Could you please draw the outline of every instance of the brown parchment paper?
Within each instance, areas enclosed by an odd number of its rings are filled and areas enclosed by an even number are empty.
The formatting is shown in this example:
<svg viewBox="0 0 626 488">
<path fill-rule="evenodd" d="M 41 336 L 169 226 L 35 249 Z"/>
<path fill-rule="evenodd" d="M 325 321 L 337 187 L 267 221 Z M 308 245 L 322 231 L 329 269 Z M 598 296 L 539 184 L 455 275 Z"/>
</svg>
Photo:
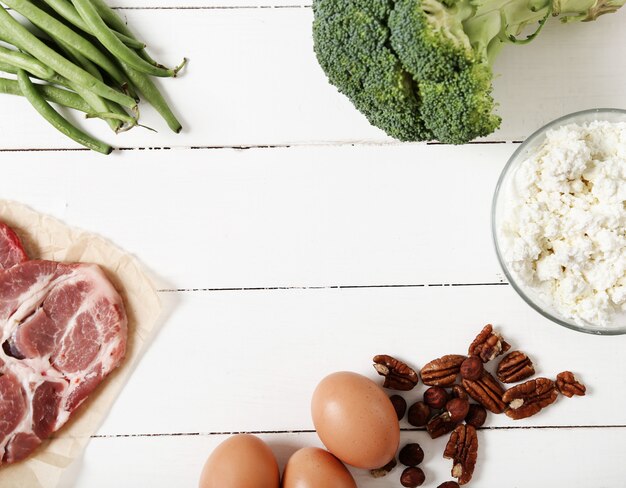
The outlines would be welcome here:
<svg viewBox="0 0 626 488">
<path fill-rule="evenodd" d="M 159 300 L 150 279 L 143 273 L 140 265 L 134 258 L 100 236 L 72 228 L 53 218 L 39 213 L 19 203 L 0 200 L 0 219 L 12 227 L 23 241 L 30 258 L 72 262 L 88 262 L 100 265 L 123 297 L 128 317 L 128 340 L 126 357 L 118 369 L 109 375 L 74 414 L 68 423 L 54 435 L 53 439 L 45 442 L 29 459 L 13 465 L 0 466 L 0 488 L 54 488 L 58 486 L 61 477 L 73 460 L 80 456 L 90 437 L 100 426 L 139 358 L 156 322 L 160 312 Z"/>
</svg>

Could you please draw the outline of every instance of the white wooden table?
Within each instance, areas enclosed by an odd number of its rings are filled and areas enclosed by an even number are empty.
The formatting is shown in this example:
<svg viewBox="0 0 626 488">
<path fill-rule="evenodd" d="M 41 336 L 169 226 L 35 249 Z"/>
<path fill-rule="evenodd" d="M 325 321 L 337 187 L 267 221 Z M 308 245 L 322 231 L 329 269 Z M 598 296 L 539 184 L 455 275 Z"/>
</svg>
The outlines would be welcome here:
<svg viewBox="0 0 626 488">
<path fill-rule="evenodd" d="M 114 138 L 95 123 L 89 125 L 100 137 L 128 149 L 106 157 L 80 150 L 50 128 L 19 98 L 3 97 L 0 124 L 0 197 L 20 201 L 73 225 L 102 234 L 141 259 L 158 284 L 165 314 L 159 331 L 104 424 L 63 483 L 63 487 L 194 487 L 206 455 L 231 432 L 256 431 L 273 446 L 282 464 L 298 446 L 319 445 L 309 414 L 309 397 L 318 380 L 331 371 L 349 369 L 375 377 L 370 360 L 375 353 L 395 354 L 418 366 L 444 353 L 463 352 L 482 324 L 494 322 L 514 346 L 531 354 L 541 375 L 552 376 L 566 368 L 578 372 L 589 386 L 587 398 L 561 399 L 557 405 L 528 420 L 515 423 L 504 416 L 491 416 L 480 436 L 480 452 L 474 485 L 482 488 L 556 486 L 625 487 L 622 460 L 626 444 L 626 337 L 596 337 L 573 332 L 552 324 L 527 307 L 504 280 L 492 248 L 489 222 L 491 197 L 498 174 L 517 144 L 542 124 L 567 112 L 599 106 L 626 107 L 625 10 L 594 23 L 562 26 L 555 21 L 535 43 L 505 52 L 497 63 L 496 95 L 504 121 L 502 129 L 483 142 L 462 147 L 396 143 L 374 128 L 327 82 L 312 54 L 310 7 L 291 0 L 119 0 L 117 4 L 157 57 L 172 64 L 185 55 L 192 59 L 182 79 L 161 83 L 188 130 L 177 136 L 167 132 L 149 109 L 144 119 L 160 129 L 159 134 L 138 130 Z M 445 439 L 434 441 L 404 425 L 403 439 L 423 444 L 428 488 L 449 478 L 450 462 L 441 458 Z M 355 471 L 360 487 L 397 487 L 399 471 L 380 481 Z M 423 390 L 406 396 L 416 400 Z"/>
</svg>

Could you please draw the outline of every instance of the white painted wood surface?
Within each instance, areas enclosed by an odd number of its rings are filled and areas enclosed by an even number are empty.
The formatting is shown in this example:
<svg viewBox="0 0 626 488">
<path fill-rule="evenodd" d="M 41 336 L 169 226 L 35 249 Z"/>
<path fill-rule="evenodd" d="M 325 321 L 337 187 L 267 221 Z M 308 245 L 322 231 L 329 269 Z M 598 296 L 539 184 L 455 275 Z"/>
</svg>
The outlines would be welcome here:
<svg viewBox="0 0 626 488">
<path fill-rule="evenodd" d="M 240 150 L 143 151 L 123 152 L 106 158 L 90 152 L 12 153 L 0 153 L 0 161 L 8 162 L 0 187 L 5 198 L 25 200 L 77 226 L 99 232 L 140 257 L 163 280 L 162 288 L 207 288 L 497 282 L 503 279 L 492 249 L 489 218 L 492 193 L 500 171 L 517 144 L 478 144 L 460 147 L 438 145 L 336 146 Z M 41 191 L 61 174 L 66 176 L 47 191 Z M 30 174 L 30 184 L 12 184 Z M 173 244 L 184 241 L 185 252 Z"/>
<path fill-rule="evenodd" d="M 63 482 L 63 488 L 195 486 L 203 461 L 228 432 L 255 431 L 270 442 L 282 464 L 297 447 L 319 444 L 309 416 L 309 399 L 316 382 L 331 371 L 349 369 L 375 377 L 369 361 L 376 352 L 395 354 L 418 366 L 444 353 L 463 352 L 483 323 L 494 322 L 515 347 L 530 353 L 541 375 L 552 376 L 566 368 L 578 372 L 590 388 L 587 398 L 563 399 L 540 415 L 518 423 L 492 415 L 480 438 L 480 456 L 474 485 L 485 488 L 550 486 L 623 487 L 619 457 L 626 447 L 624 337 L 595 337 L 564 330 L 533 312 L 505 282 L 492 249 L 489 221 L 491 196 L 500 171 L 517 144 L 541 124 L 579 108 L 626 105 L 626 63 L 621 61 L 626 10 L 590 24 L 563 26 L 553 23 L 533 45 L 511 49 L 497 64 L 496 96 L 504 119 L 503 129 L 489 138 L 503 144 L 476 144 L 462 147 L 395 143 L 373 128 L 327 83 L 311 52 L 310 7 L 290 0 L 145 0 L 118 0 L 117 4 L 141 36 L 156 46 L 155 55 L 172 64 L 185 54 L 192 59 L 185 77 L 161 83 L 189 130 L 180 135 L 135 131 L 107 140 L 132 149 L 105 158 L 88 152 L 48 150 L 75 147 L 46 126 L 19 98 L 2 97 L 4 116 L 0 117 L 0 197 L 18 200 L 79 227 L 102 234 L 140 258 L 154 277 L 164 305 L 164 322 L 101 429 Z M 423 443 L 429 488 L 449 478 L 449 462 L 440 459 L 445 440 L 430 441 L 423 432 L 406 432 L 402 437 Z M 360 488 L 398 487 L 399 470 L 381 481 L 355 471 Z M 152 111 L 145 110 L 145 120 L 162 129 Z M 419 398 L 423 389 L 405 395 L 409 401 Z M 224 146 L 264 146 L 244 151 Z"/>
<path fill-rule="evenodd" d="M 162 80 L 160 84 L 188 130 L 178 135 L 172 134 L 150 107 L 142 109 L 143 123 L 158 129 L 159 133 L 138 129 L 116 136 L 111 134 L 105 123 L 95 120 L 84 122 L 95 134 L 118 147 L 160 147 L 280 145 L 362 142 L 392 142 L 383 132 L 369 125 L 364 117 L 328 83 L 312 52 L 311 27 L 312 13 L 310 8 L 248 9 L 223 9 L 149 9 L 123 11 L 139 36 L 148 40 L 153 55 L 161 62 L 174 66 L 186 55 L 191 60 L 181 78 Z M 564 25 L 554 20 L 536 41 L 527 46 L 512 46 L 501 55 L 495 66 L 494 96 L 500 104 L 499 111 L 503 117 L 502 129 L 487 139 L 511 141 L 521 140 L 541 125 L 557 117 L 576 110 L 604 106 L 626 107 L 626 93 L 618 81 L 626 78 L 626 63 L 622 63 L 626 15 L 625 10 L 592 23 Z M 75 148 L 75 144 L 45 125 L 23 98 L 5 96 L 2 109 L 11 114 L 20 114 L 20 124 L 12 117 L 0 117 L 3 148 Z"/>
<path fill-rule="evenodd" d="M 542 486 L 621 487 L 624 481 L 620 468 L 626 444 L 626 437 L 622 429 L 535 429 L 531 430 L 492 430 L 479 432 L 479 452 L 475 477 L 468 486 L 525 488 Z M 98 438 L 91 441 L 84 458 L 73 474 L 81 487 L 98 488 L 148 486 L 197 486 L 197 472 L 204 462 L 207 453 L 216 447 L 227 436 L 199 436 L 157 437 L 131 437 L 122 442 L 112 438 Z M 440 455 L 445 446 L 445 440 L 430 441 L 424 432 L 411 432 L 402 434 L 401 442 L 416 442 L 428 447 L 422 467 L 427 477 L 423 487 L 435 487 L 444 480 L 450 480 L 451 461 L 442 459 Z M 260 435 L 276 451 L 281 467 L 295 450 L 303 446 L 320 445 L 316 434 L 296 434 Z M 364 488 L 398 488 L 401 470 L 399 466 L 386 477 L 374 480 L 365 471 L 353 470 L 358 486 Z"/>
</svg>

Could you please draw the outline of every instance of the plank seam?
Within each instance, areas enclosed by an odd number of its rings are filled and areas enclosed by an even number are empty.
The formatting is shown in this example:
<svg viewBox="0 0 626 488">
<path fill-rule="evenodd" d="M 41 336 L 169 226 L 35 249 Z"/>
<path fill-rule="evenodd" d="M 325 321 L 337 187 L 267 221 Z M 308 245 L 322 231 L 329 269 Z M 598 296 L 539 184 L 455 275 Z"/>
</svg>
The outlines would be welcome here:
<svg viewBox="0 0 626 488">
<path fill-rule="evenodd" d="M 90 437 L 96 439 L 117 438 L 134 438 L 157 437 L 191 437 L 221 435 L 250 434 L 307 434 L 317 432 L 313 429 L 296 429 L 294 430 L 254 430 L 232 431 L 192 432 L 158 433 L 117 434 L 95 434 Z M 626 424 L 614 424 L 590 425 L 549 425 L 527 426 L 503 426 L 481 427 L 477 430 L 486 431 L 529 430 L 547 430 L 578 429 L 621 429 L 626 428 Z M 401 432 L 426 432 L 426 428 L 401 428 Z"/>
<path fill-rule="evenodd" d="M 295 4 L 293 5 L 262 5 L 218 6 L 116 6 L 112 8 L 116 10 L 234 10 L 257 9 L 299 9 L 312 8 L 312 4 Z"/>
<path fill-rule="evenodd" d="M 322 285 L 300 286 L 236 287 L 196 288 L 168 288 L 158 289 L 157 292 L 162 293 L 206 292 L 218 292 L 223 291 L 227 292 L 236 291 L 262 291 L 285 290 L 317 290 L 366 289 L 389 288 L 431 288 L 454 287 L 504 286 L 509 286 L 509 282 L 462 283 L 439 283 L 417 284 L 381 284 L 359 285 Z"/>
<path fill-rule="evenodd" d="M 165 293 L 170 292 L 180 292 L 213 291 L 254 291 L 277 290 L 306 290 L 310 289 L 314 290 L 329 289 L 358 289 L 381 288 L 412 288 L 435 287 L 470 286 L 508 285 L 508 283 L 457 284 L 451 283 L 449 284 L 410 284 L 388 285 L 323 285 L 301 286 L 287 286 L 265 287 L 237 287 L 215 288 L 160 289 L 156 291 Z"/>
<path fill-rule="evenodd" d="M 183 5 L 179 6 L 113 6 L 112 9 L 117 10 L 234 10 L 257 9 L 303 9 L 312 8 L 312 4 L 295 4 L 291 5 L 262 5 L 218 6 L 195 6 L 191 5 L 187 6 Z M 12 11 L 13 9 L 7 7 L 6 11 Z"/>
<path fill-rule="evenodd" d="M 403 143 L 391 141 L 387 142 L 365 141 L 337 141 L 335 142 L 314 142 L 302 143 L 268 144 L 216 145 L 197 146 L 199 145 L 185 146 L 147 146 L 125 147 L 114 148 L 114 151 L 149 151 L 172 150 L 241 150 L 264 149 L 301 148 L 314 147 L 341 147 L 345 146 L 360 147 L 388 147 L 412 145 L 441 146 L 454 146 L 437 142 L 415 143 Z M 0 148 L 0 153 L 5 152 L 9 153 L 16 152 L 86 152 L 90 150 L 86 148 Z M 524 141 L 518 140 L 513 140 L 509 141 L 474 141 L 467 144 L 474 145 L 515 144 L 520 144 Z"/>
</svg>

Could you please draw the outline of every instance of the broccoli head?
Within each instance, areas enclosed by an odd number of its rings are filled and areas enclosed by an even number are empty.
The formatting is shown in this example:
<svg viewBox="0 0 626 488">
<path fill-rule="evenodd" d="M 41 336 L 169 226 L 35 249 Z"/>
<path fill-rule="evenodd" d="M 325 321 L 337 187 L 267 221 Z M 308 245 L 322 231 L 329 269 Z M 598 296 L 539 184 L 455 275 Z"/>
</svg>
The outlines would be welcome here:
<svg viewBox="0 0 626 488">
<path fill-rule="evenodd" d="M 400 140 L 427 140 L 435 138 L 444 143 L 460 144 L 491 133 L 499 127 L 501 119 L 494 113 L 497 104 L 492 97 L 493 60 L 505 44 L 524 44 L 534 39 L 550 16 L 561 15 L 564 22 L 594 20 L 600 15 L 618 10 L 626 0 L 314 0 L 314 40 L 317 59 L 331 81 L 374 124 Z"/>
<path fill-rule="evenodd" d="M 432 135 L 425 127 L 420 115 L 417 91 L 412 76 L 402 66 L 396 55 L 390 50 L 390 33 L 387 22 L 392 6 L 391 0 L 317 0 L 314 5 L 315 20 L 313 26 L 315 49 L 319 62 L 332 84 L 350 99 L 357 109 L 363 113 L 371 123 L 399 140 L 409 141 L 430 139 Z"/>
</svg>

